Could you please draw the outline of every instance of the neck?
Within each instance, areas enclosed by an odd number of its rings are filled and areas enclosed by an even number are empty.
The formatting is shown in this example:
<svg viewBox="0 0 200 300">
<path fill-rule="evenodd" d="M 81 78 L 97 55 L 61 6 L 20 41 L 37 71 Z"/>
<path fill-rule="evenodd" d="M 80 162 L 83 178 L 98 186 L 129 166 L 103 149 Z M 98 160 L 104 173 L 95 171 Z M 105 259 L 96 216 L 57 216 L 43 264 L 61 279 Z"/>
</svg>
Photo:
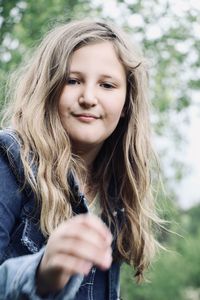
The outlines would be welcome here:
<svg viewBox="0 0 200 300">
<path fill-rule="evenodd" d="M 100 150 L 102 145 L 98 145 L 94 147 L 86 146 L 88 145 L 80 147 L 81 146 L 77 147 L 75 146 L 77 145 L 73 145 L 72 149 L 73 153 L 74 153 L 79 156 L 83 160 L 84 166 L 86 170 L 87 173 L 89 173 L 91 172 L 94 161 L 98 154 Z"/>
</svg>

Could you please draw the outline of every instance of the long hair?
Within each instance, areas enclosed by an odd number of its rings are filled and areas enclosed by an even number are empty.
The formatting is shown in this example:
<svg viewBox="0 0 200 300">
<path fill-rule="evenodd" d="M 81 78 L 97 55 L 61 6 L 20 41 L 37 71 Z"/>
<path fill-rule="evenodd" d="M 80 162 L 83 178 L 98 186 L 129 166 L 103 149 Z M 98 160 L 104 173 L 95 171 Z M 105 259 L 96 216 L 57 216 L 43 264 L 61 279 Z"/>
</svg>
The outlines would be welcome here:
<svg viewBox="0 0 200 300">
<path fill-rule="evenodd" d="M 77 172 L 80 168 L 80 161 L 72 153 L 69 137 L 62 126 L 58 112 L 58 101 L 66 81 L 70 60 L 74 51 L 86 45 L 103 41 L 110 41 L 113 45 L 117 55 L 126 70 L 127 80 L 127 92 L 124 110 L 124 116 L 120 120 L 114 132 L 105 142 L 95 162 L 96 169 L 95 178 L 98 183 L 101 196 L 101 203 L 104 213 L 109 221 L 117 226 L 111 212 L 108 196 L 109 183 L 114 176 L 117 186 L 117 197 L 124 209 L 125 221 L 117 235 L 117 246 L 118 258 L 134 266 L 138 281 L 142 278 L 143 272 L 150 262 L 156 247 L 156 241 L 151 227 L 160 220 L 156 215 L 151 191 L 150 176 L 150 165 L 153 157 L 150 140 L 148 85 L 148 78 L 146 61 L 136 46 L 130 42 L 130 37 L 113 25 L 100 20 L 96 21 L 82 20 L 59 26 L 48 33 L 32 57 L 18 76 L 16 87 L 12 95 L 13 101 L 8 109 L 10 124 L 18 134 L 21 140 L 21 155 L 26 180 L 31 186 L 41 207 L 40 226 L 44 235 L 49 236 L 54 229 L 63 221 L 72 217 L 71 192 L 66 177 L 70 170 Z M 33 165 L 37 165 L 37 176 L 33 174 Z"/>
</svg>

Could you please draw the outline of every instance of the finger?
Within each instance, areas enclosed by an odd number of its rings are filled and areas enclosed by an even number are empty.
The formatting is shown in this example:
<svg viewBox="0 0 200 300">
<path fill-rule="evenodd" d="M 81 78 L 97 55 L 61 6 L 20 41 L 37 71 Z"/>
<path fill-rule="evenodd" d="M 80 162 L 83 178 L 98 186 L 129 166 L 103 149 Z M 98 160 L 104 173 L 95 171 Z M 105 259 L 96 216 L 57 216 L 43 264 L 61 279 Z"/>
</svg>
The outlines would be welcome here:
<svg viewBox="0 0 200 300">
<path fill-rule="evenodd" d="M 74 225 L 75 226 L 75 223 L 79 223 L 84 225 L 97 231 L 102 237 L 109 245 L 112 243 L 112 235 L 110 231 L 107 226 L 103 223 L 101 219 L 94 215 L 87 214 L 83 214 L 73 218 L 70 220 Z M 68 223 L 68 226 L 70 226 L 70 223 Z"/>
<path fill-rule="evenodd" d="M 87 275 L 92 267 L 92 263 L 91 262 L 75 256 L 74 255 L 59 253 L 59 254 L 53 257 L 49 263 L 49 267 L 57 271 L 57 272 L 65 274 L 66 276 L 77 274 Z"/>
<path fill-rule="evenodd" d="M 44 263 L 42 258 L 37 274 L 38 282 L 38 287 L 41 293 L 46 294 L 47 292 L 56 291 L 62 289 L 69 280 L 72 275 L 77 274 L 87 275 L 92 267 L 92 265 L 90 262 L 82 260 L 76 257 L 64 254 L 58 254 L 51 257 L 50 261 L 48 259 L 48 263 L 45 267 L 41 265 Z"/>
<path fill-rule="evenodd" d="M 112 251 L 111 247 L 108 247 L 104 249 L 100 249 L 93 244 L 85 242 L 86 241 L 71 238 L 69 239 L 68 239 L 63 248 L 63 249 L 67 255 L 70 255 L 84 260 L 89 261 L 93 264 L 106 269 L 110 267 L 112 260 Z"/>
<path fill-rule="evenodd" d="M 74 226 L 68 226 L 68 228 L 64 233 L 62 237 L 62 238 L 66 240 L 70 238 L 81 240 L 86 242 L 92 244 L 100 249 L 102 249 L 106 248 L 110 246 L 110 243 L 108 243 L 96 229 L 89 227 L 84 224 L 79 223 Z"/>
</svg>

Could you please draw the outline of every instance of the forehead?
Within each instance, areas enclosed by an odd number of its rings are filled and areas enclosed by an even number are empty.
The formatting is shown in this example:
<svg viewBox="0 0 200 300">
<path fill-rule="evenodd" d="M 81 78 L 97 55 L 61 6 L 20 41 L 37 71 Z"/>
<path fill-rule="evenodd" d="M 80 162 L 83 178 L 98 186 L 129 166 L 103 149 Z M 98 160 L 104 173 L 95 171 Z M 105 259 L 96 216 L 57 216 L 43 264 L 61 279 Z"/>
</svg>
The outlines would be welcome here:
<svg viewBox="0 0 200 300">
<path fill-rule="evenodd" d="M 101 41 L 103 42 L 94 43 L 82 46 L 82 47 L 74 51 L 71 57 L 70 67 L 70 71 L 76 71 L 76 69 L 80 71 L 87 70 L 93 70 L 97 69 L 100 71 L 118 73 L 123 73 L 125 72 L 125 68 L 120 60 L 118 55 L 112 42 L 108 41 Z"/>
</svg>

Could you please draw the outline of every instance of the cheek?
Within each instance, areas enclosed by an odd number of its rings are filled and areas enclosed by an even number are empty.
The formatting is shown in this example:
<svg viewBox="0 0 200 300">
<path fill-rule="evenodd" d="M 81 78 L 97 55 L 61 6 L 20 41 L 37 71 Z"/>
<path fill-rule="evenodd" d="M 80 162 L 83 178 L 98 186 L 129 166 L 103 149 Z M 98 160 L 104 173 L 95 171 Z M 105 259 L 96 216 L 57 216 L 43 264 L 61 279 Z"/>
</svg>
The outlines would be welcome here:
<svg viewBox="0 0 200 300">
<path fill-rule="evenodd" d="M 63 111 L 65 106 L 65 94 L 63 91 L 62 94 L 60 96 L 58 103 L 58 108 L 59 114 L 62 114 Z"/>
<path fill-rule="evenodd" d="M 67 113 L 70 109 L 70 108 L 72 105 L 72 103 L 70 103 L 70 98 L 65 94 L 61 95 L 61 96 L 58 103 L 58 110 L 60 115 Z"/>
<path fill-rule="evenodd" d="M 119 102 L 118 99 L 115 99 L 116 101 L 112 103 L 109 107 L 107 111 L 108 111 L 110 116 L 113 120 L 117 120 L 118 119 L 123 115 L 123 111 L 125 102 L 125 99 L 124 101 L 120 99 L 119 98 Z"/>
<path fill-rule="evenodd" d="M 62 119 L 62 115 L 63 116 L 65 112 L 65 108 L 62 102 L 59 102 L 58 108 L 58 112 L 61 119 Z"/>
<path fill-rule="evenodd" d="M 122 115 L 122 109 L 118 109 L 120 110 L 115 111 L 117 110 L 112 110 L 108 116 L 107 120 L 108 122 L 107 121 L 107 126 L 109 126 L 109 125 L 113 128 L 115 128 L 117 125 Z"/>
<path fill-rule="evenodd" d="M 62 93 L 61 94 L 58 102 L 58 106 L 60 110 L 63 109 L 70 107 L 72 105 L 74 97 L 76 96 L 73 95 L 73 91 L 70 90 L 68 86 L 65 86 L 63 89 Z"/>
</svg>

